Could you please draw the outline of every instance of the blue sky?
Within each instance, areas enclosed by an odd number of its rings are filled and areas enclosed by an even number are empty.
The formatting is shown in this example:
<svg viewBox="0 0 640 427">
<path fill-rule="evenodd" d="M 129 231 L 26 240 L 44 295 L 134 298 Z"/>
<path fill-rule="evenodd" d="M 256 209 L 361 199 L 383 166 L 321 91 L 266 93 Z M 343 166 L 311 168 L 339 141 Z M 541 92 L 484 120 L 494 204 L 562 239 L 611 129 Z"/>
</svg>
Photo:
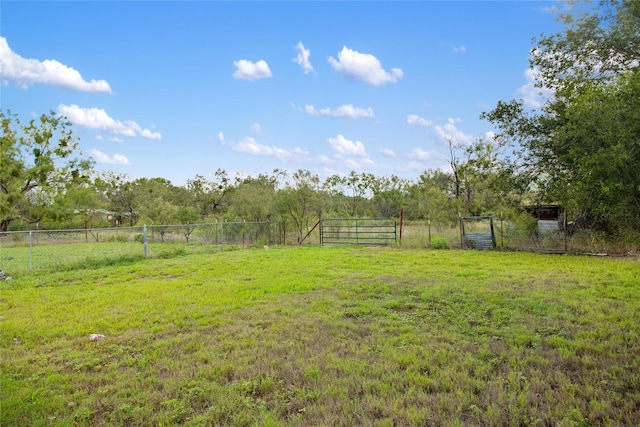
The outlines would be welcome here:
<svg viewBox="0 0 640 427">
<path fill-rule="evenodd" d="M 541 100 L 533 89 L 528 59 L 533 37 L 559 30 L 551 11 L 557 3 L 540 1 L 396 2 L 15 2 L 2 0 L 0 4 L 1 107 L 25 119 L 53 110 L 70 118 L 84 154 L 95 158 L 97 170 L 110 170 L 136 177 L 163 177 L 180 186 L 198 174 L 210 179 L 219 167 L 232 175 L 270 173 L 276 168 L 289 172 L 304 168 L 322 177 L 353 171 L 416 179 L 425 169 L 447 168 L 448 139 L 463 145 L 492 132 L 491 124 L 478 119 L 481 112 L 493 108 L 500 99 L 522 98 L 533 108 Z"/>
</svg>

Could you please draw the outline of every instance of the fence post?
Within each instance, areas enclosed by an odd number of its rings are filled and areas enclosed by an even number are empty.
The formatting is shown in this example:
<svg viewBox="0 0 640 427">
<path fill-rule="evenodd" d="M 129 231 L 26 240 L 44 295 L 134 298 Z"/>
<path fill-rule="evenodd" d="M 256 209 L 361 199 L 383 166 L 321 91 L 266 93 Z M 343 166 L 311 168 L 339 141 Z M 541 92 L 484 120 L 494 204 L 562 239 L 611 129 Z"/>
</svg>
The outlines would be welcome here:
<svg viewBox="0 0 640 427">
<path fill-rule="evenodd" d="M 277 230 L 277 221 L 273 221 L 273 245 L 276 246 L 277 246 L 277 239 L 278 235 Z"/>
<path fill-rule="evenodd" d="M 224 222 L 222 222 L 221 225 L 221 252 L 224 252 L 225 239 L 224 230 Z"/>
<path fill-rule="evenodd" d="M 462 216 L 460 212 L 458 212 L 459 220 L 460 235 L 460 239 L 461 249 L 465 249 L 464 240 L 464 229 Z"/>
<path fill-rule="evenodd" d="M 282 234 L 281 232 L 281 242 L 283 246 L 285 246 L 287 245 L 286 240 L 286 220 L 282 220 L 281 225 L 282 229 L 281 227 Z"/>
<path fill-rule="evenodd" d="M 504 213 L 500 212 L 500 231 L 501 245 L 501 249 L 504 249 L 503 230 L 503 214 Z"/>
<path fill-rule="evenodd" d="M 399 240 L 400 246 L 402 245 L 403 229 L 403 209 L 401 209 L 400 214 L 400 227 Z"/>
<path fill-rule="evenodd" d="M 568 234 L 567 229 L 568 225 L 567 214 L 566 208 L 565 208 L 563 217 L 563 222 L 564 246 L 564 252 L 566 253 L 568 250 Z"/>
<path fill-rule="evenodd" d="M 33 255 L 32 246 L 33 248 L 32 241 L 32 230 L 29 230 L 29 270 L 32 271 L 33 259 Z"/>
<path fill-rule="evenodd" d="M 147 230 L 147 226 L 145 225 L 143 225 L 143 239 L 144 253 L 144 257 L 147 258 L 148 258 L 148 249 Z"/>
</svg>

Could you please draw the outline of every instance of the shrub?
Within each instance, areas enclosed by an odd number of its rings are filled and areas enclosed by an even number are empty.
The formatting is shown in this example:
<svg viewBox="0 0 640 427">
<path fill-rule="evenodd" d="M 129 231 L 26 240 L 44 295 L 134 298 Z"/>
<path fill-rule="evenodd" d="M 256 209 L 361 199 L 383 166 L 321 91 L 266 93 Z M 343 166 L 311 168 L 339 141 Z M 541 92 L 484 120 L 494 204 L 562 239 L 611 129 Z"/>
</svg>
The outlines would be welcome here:
<svg viewBox="0 0 640 427">
<path fill-rule="evenodd" d="M 431 247 L 434 249 L 449 249 L 450 247 L 448 240 L 442 237 L 434 237 L 431 242 Z"/>
</svg>

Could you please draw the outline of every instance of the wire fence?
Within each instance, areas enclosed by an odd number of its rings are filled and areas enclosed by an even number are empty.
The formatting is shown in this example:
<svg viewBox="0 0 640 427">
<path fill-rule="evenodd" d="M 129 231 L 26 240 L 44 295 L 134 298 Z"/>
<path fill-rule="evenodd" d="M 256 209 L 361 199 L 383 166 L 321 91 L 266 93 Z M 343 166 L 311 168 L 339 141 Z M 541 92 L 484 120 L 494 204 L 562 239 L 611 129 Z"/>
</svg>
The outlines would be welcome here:
<svg viewBox="0 0 640 427">
<path fill-rule="evenodd" d="M 542 227 L 536 222 L 510 220 L 498 217 L 493 217 L 493 234 L 495 249 L 509 251 L 527 251 L 545 253 L 557 253 L 627 255 L 637 255 L 639 250 L 635 240 L 631 239 L 627 241 L 618 240 L 612 241 L 606 235 L 588 230 L 578 230 L 574 232 L 569 232 L 560 225 L 554 228 Z M 465 222 L 465 231 L 461 232 L 460 221 L 454 218 L 447 222 L 415 221 L 405 222 L 400 225 L 401 229 L 398 244 L 405 248 L 448 249 L 471 249 L 475 246 L 466 241 L 464 234 L 477 233 L 490 233 L 491 227 L 487 221 Z"/>
<path fill-rule="evenodd" d="M 150 258 L 168 258 L 184 255 L 202 253 L 213 253 L 274 245 L 276 241 L 276 228 L 274 222 L 220 222 L 220 223 L 173 225 L 159 225 L 90 229 L 56 230 L 37 230 L 0 232 L 0 276 L 16 277 L 30 272 L 70 270 L 108 265 L 123 261 Z"/>
<path fill-rule="evenodd" d="M 278 245 L 299 245 L 299 241 L 291 240 L 292 233 L 287 234 L 285 225 L 274 222 L 218 222 L 205 224 L 159 225 L 88 229 L 36 230 L 0 232 L 0 277 L 19 277 L 34 272 L 49 272 L 93 268 L 149 258 L 170 258 L 192 254 L 212 254 L 232 250 L 268 247 Z M 522 223 L 493 217 L 493 225 L 495 250 L 520 250 L 553 253 L 586 253 L 637 254 L 638 248 L 632 244 L 625 245 L 618 242 L 614 245 L 587 231 L 569 234 L 562 228 L 550 230 L 529 222 Z M 465 244 L 458 217 L 449 221 L 433 222 L 428 220 L 407 222 L 397 221 L 396 239 L 385 241 L 385 245 L 395 245 L 407 248 L 438 249 L 468 249 L 474 245 Z M 465 233 L 487 233 L 490 229 L 485 222 L 474 221 L 465 223 Z M 312 228 L 303 243 L 308 245 L 322 244 L 321 227 Z"/>
</svg>

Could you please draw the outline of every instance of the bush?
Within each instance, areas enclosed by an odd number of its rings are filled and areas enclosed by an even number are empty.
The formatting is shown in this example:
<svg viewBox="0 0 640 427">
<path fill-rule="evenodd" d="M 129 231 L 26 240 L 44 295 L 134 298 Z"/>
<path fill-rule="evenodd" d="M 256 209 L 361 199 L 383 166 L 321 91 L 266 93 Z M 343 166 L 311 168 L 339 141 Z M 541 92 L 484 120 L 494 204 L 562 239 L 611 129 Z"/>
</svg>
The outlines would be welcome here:
<svg viewBox="0 0 640 427">
<path fill-rule="evenodd" d="M 442 237 L 434 237 L 431 242 L 431 247 L 434 249 L 449 249 L 450 247 L 448 240 Z"/>
<path fill-rule="evenodd" d="M 164 250 L 160 252 L 157 256 L 157 258 L 162 259 L 166 259 L 175 258 L 181 256 L 187 255 L 187 252 L 185 248 L 181 247 L 177 248 L 172 248 L 168 250 Z"/>
</svg>

